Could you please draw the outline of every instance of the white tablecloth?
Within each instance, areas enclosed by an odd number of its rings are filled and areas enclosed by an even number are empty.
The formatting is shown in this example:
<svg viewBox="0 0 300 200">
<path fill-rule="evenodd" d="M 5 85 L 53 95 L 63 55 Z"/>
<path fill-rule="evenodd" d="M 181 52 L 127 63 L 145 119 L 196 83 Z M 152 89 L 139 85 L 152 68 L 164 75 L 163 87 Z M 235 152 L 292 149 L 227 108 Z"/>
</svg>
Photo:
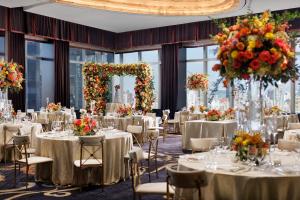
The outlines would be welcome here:
<svg viewBox="0 0 300 200">
<path fill-rule="evenodd" d="M 202 199 L 207 200 L 222 200 L 220 199 L 236 200 L 296 200 L 300 199 L 300 192 L 299 188 L 300 180 L 300 169 L 299 162 L 295 167 L 295 153 L 281 152 L 277 150 L 272 156 L 281 161 L 282 166 L 275 168 L 251 168 L 245 164 L 233 163 L 232 159 L 236 153 L 232 152 L 213 154 L 211 152 L 182 156 L 179 160 L 179 170 L 187 169 L 204 170 L 207 180 L 208 186 L 201 188 Z M 185 199 L 192 200 L 197 200 L 197 191 L 185 190 L 178 191 L 177 189 L 178 195 L 185 196 Z"/>
<path fill-rule="evenodd" d="M 36 146 L 36 134 L 40 133 L 42 131 L 42 127 L 41 124 L 28 122 L 24 122 L 22 123 L 16 123 L 13 125 L 21 125 L 22 127 L 22 131 L 21 133 L 25 135 L 29 135 L 30 137 L 31 146 L 34 147 Z M 13 137 L 13 134 L 10 132 L 5 133 L 3 128 L 5 124 L 6 125 L 9 125 L 13 123 L 3 123 L 1 124 L 0 125 L 0 160 L 2 160 L 4 156 L 4 152 L 3 147 L 5 143 L 4 138 L 6 138 L 6 141 L 10 140 L 10 145 L 13 142 L 11 138 Z"/>
<path fill-rule="evenodd" d="M 44 156 L 52 158 L 54 160 L 52 168 L 52 175 L 50 178 L 49 169 L 45 164 L 37 166 L 37 179 L 45 180 L 50 179 L 54 184 L 63 185 L 74 185 L 92 183 L 100 183 L 101 177 L 99 170 L 91 171 L 86 171 L 78 176 L 79 172 L 74 166 L 73 161 L 80 159 L 80 145 L 76 136 L 66 136 L 58 137 L 57 135 L 53 136 L 50 134 L 42 134 L 37 136 L 37 147 L 36 154 L 40 156 Z M 130 133 L 115 130 L 105 131 L 104 156 L 103 160 L 104 164 L 104 184 L 110 184 L 118 182 L 119 180 L 128 176 L 128 168 L 124 161 L 124 157 L 132 148 L 133 143 L 132 136 Z M 101 158 L 101 152 L 97 156 Z"/>
<path fill-rule="evenodd" d="M 184 130 L 182 134 L 182 148 L 185 149 L 191 149 L 190 139 L 193 138 L 209 138 L 213 137 L 217 138 L 222 137 L 226 137 L 232 135 L 237 127 L 237 122 L 234 120 L 214 121 L 194 120 L 192 121 L 186 121 Z"/>
</svg>

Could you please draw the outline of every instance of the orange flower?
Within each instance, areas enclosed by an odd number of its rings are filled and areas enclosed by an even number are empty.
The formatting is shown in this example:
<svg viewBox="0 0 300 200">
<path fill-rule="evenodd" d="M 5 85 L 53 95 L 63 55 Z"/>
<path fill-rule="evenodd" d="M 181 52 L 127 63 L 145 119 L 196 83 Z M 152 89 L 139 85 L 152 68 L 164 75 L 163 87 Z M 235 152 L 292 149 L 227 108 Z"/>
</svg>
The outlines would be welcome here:
<svg viewBox="0 0 300 200">
<path fill-rule="evenodd" d="M 242 50 L 244 50 L 245 46 L 244 43 L 240 42 L 238 42 L 237 46 L 236 44 L 237 49 Z"/>
<path fill-rule="evenodd" d="M 218 64 L 215 64 L 212 69 L 212 71 L 219 71 L 221 69 L 222 65 Z"/>
<path fill-rule="evenodd" d="M 229 81 L 226 79 L 224 80 L 223 81 L 223 85 L 226 89 L 228 86 Z"/>
</svg>

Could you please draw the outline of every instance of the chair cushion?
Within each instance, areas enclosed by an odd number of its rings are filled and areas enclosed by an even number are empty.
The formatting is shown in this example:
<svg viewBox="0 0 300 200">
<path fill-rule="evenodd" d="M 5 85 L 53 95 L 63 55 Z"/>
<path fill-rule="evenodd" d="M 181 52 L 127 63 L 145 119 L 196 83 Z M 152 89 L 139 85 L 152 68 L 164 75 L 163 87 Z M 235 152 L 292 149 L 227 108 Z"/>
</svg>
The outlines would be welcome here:
<svg viewBox="0 0 300 200">
<path fill-rule="evenodd" d="M 91 166 L 89 167 L 94 167 L 101 166 L 102 164 L 102 159 L 89 159 L 86 161 L 87 160 L 82 160 L 82 166 L 86 167 Z M 74 164 L 76 167 L 80 167 L 80 160 L 76 160 L 75 159 Z"/>
<path fill-rule="evenodd" d="M 136 193 L 140 193 L 155 194 L 166 194 L 167 192 L 167 183 L 165 182 L 157 182 L 155 183 L 147 183 L 141 184 L 136 187 Z M 173 195 L 174 191 L 173 188 L 169 186 L 169 190 Z"/>
<path fill-rule="evenodd" d="M 47 157 L 33 156 L 34 157 L 29 157 L 28 160 L 28 165 L 36 164 L 40 163 L 53 162 L 53 159 Z M 18 160 L 18 162 L 25 163 L 26 163 L 26 159 L 24 158 L 25 159 Z"/>
<path fill-rule="evenodd" d="M 168 123 L 172 123 L 171 124 L 175 123 L 179 123 L 180 122 L 174 119 L 170 120 L 168 120 Z"/>
</svg>

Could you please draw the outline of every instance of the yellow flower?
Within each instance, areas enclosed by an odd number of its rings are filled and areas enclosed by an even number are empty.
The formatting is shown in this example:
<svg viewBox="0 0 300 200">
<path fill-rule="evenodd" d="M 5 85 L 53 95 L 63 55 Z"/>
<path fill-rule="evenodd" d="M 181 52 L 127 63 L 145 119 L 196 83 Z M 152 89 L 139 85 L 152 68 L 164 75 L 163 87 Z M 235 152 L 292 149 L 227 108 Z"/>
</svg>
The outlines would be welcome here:
<svg viewBox="0 0 300 200">
<path fill-rule="evenodd" d="M 242 144 L 243 146 L 247 146 L 249 144 L 250 140 L 248 139 L 247 139 L 243 141 Z"/>
<path fill-rule="evenodd" d="M 272 48 L 271 47 L 270 52 L 274 54 L 275 53 L 277 52 L 276 48 Z"/>
<path fill-rule="evenodd" d="M 263 24 L 259 19 L 255 19 L 254 21 L 254 25 L 259 28 L 263 26 Z"/>
<path fill-rule="evenodd" d="M 231 56 L 232 58 L 236 58 L 238 55 L 238 51 L 235 50 L 231 52 Z"/>
<path fill-rule="evenodd" d="M 290 51 L 288 52 L 287 53 L 288 57 L 294 57 L 295 55 L 295 53 Z"/>
<path fill-rule="evenodd" d="M 235 144 L 242 144 L 243 141 L 241 137 L 236 137 L 234 141 Z"/>
<path fill-rule="evenodd" d="M 265 34 L 265 38 L 269 40 L 275 39 L 274 38 L 274 34 L 270 32 L 269 32 Z"/>
<path fill-rule="evenodd" d="M 255 49 L 256 43 L 254 40 L 250 40 L 248 43 L 247 51 L 248 50 L 252 50 L 254 47 Z"/>
</svg>

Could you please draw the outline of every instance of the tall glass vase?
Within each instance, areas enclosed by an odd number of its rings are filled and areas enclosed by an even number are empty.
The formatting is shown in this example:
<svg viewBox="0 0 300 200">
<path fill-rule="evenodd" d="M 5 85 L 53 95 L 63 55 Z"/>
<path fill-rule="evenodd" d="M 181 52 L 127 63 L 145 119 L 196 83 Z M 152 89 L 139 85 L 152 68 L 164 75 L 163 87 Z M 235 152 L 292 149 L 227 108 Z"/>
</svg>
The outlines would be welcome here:
<svg viewBox="0 0 300 200">
<path fill-rule="evenodd" d="M 248 84 L 248 94 L 249 106 L 248 110 L 249 128 L 251 132 L 260 132 L 264 133 L 265 132 L 264 115 L 264 109 L 263 90 L 263 83 L 261 78 L 259 81 L 250 80 Z"/>
</svg>

